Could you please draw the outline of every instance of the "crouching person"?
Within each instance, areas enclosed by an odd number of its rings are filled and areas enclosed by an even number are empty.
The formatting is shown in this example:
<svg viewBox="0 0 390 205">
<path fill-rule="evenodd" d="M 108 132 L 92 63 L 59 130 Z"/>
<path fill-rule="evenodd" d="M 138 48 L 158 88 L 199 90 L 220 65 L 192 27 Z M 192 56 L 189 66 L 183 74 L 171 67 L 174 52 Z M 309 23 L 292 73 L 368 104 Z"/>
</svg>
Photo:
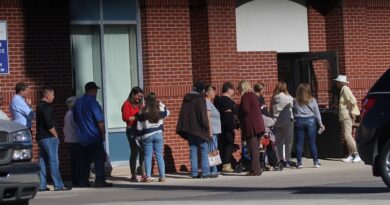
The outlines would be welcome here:
<svg viewBox="0 0 390 205">
<path fill-rule="evenodd" d="M 145 106 L 139 113 L 137 125 L 137 129 L 141 137 L 144 150 L 146 176 L 143 180 L 143 182 L 151 182 L 152 156 L 154 151 L 157 162 L 159 173 L 159 182 L 166 182 L 165 173 L 165 163 L 163 157 L 163 143 L 164 145 L 163 132 L 164 129 L 163 124 L 163 119 L 169 115 L 169 112 L 163 103 L 158 101 L 156 96 L 153 92 L 147 95 L 145 102 Z"/>
</svg>

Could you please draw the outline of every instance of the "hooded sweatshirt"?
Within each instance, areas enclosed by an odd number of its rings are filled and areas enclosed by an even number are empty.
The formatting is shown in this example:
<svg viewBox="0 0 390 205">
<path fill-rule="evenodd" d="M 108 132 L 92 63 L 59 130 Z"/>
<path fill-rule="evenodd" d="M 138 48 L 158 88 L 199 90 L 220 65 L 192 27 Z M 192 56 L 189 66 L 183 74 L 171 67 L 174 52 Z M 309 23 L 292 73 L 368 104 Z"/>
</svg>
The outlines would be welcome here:
<svg viewBox="0 0 390 205">
<path fill-rule="evenodd" d="M 210 139 L 210 133 L 209 122 L 207 114 L 206 101 L 204 97 L 199 93 L 194 91 L 185 95 L 183 99 L 182 105 L 180 111 L 176 129 L 176 133 L 183 138 L 187 140 L 189 135 L 193 136 L 198 137 L 207 141 L 211 140 Z"/>
</svg>

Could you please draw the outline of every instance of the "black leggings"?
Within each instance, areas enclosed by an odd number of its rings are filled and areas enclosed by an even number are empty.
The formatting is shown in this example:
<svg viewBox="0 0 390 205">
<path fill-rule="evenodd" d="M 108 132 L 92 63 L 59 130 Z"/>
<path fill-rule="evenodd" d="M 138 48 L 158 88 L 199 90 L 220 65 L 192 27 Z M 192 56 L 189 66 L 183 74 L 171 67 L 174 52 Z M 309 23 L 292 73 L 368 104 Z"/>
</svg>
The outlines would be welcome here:
<svg viewBox="0 0 390 205">
<path fill-rule="evenodd" d="M 127 128 L 126 132 L 129 144 L 130 150 L 130 157 L 129 161 L 130 169 L 132 177 L 135 177 L 137 174 L 137 159 L 139 160 L 139 164 L 141 168 L 142 172 L 141 175 L 144 175 L 145 171 L 144 170 L 144 154 L 142 148 L 139 146 L 142 146 L 140 141 L 139 144 L 139 145 L 137 143 L 135 139 L 136 139 L 136 131 L 135 127 L 130 127 L 132 128 Z"/>
<path fill-rule="evenodd" d="M 233 151 L 234 145 L 234 141 L 235 135 L 234 130 L 230 131 L 223 131 L 219 138 L 218 139 L 218 145 L 223 164 L 228 164 L 231 162 L 231 158 Z"/>
</svg>

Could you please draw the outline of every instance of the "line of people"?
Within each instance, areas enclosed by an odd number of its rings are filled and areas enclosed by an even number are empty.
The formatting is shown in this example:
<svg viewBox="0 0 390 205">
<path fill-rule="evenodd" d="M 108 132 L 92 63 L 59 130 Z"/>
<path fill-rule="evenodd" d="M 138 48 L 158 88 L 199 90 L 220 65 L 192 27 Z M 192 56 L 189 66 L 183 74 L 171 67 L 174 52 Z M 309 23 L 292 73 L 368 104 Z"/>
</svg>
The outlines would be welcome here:
<svg viewBox="0 0 390 205">
<path fill-rule="evenodd" d="M 205 85 L 199 81 L 195 82 L 192 91 L 184 96 L 179 115 L 176 131 L 178 135 L 187 140 L 190 148 L 191 178 L 214 178 L 218 176 L 217 168 L 208 166 L 208 153 L 218 148 L 222 159 L 221 172 L 230 173 L 238 170 L 232 168 L 235 133 L 240 128 L 242 143 L 242 154 L 240 162 L 245 158 L 245 149 L 249 162 L 246 167 L 248 177 L 261 175 L 267 161 L 259 155 L 260 142 L 266 137 L 274 135 L 271 139 L 276 156 L 276 160 L 273 164 L 275 170 L 294 167 L 298 169 L 303 168 L 302 155 L 305 136 L 309 142 L 314 167 L 318 168 L 322 166 L 318 158 L 316 139 L 318 133 L 322 133 L 325 129 L 316 99 L 312 95 L 310 85 L 304 82 L 298 86 L 295 98 L 290 95 L 285 82 L 278 82 L 272 94 L 270 111 L 268 111 L 263 95 L 264 83 L 256 83 L 252 88 L 247 80 L 241 80 L 237 88 L 242 97 L 239 105 L 235 104 L 232 98 L 234 94 L 234 85 L 230 82 L 223 83 L 221 96 L 215 96 L 215 88 Z M 356 144 L 352 136 L 352 122 L 359 113 L 355 99 L 347 85 L 346 76 L 341 75 L 335 80 L 340 89 L 339 114 L 343 135 L 347 143 L 350 155 L 342 161 L 347 162 L 360 162 L 356 149 Z M 291 160 L 291 151 L 295 132 L 297 161 L 294 164 Z M 198 172 L 198 156 L 201 156 L 201 173 Z M 200 155 L 197 154 L 200 149 Z"/>
<path fill-rule="evenodd" d="M 273 146 L 277 161 L 273 163 L 274 169 L 280 170 L 284 168 L 292 167 L 291 154 L 294 132 L 296 139 L 297 160 L 296 168 L 303 168 L 302 159 L 303 144 L 306 135 L 309 142 L 314 167 L 321 167 L 318 157 L 316 142 L 317 131 L 325 129 L 321 117 L 316 99 L 311 94 L 310 86 L 304 82 L 297 89 L 295 99 L 288 93 L 286 83 L 278 81 L 272 95 L 269 111 L 263 96 L 264 83 L 257 83 L 252 87 L 248 81 L 243 80 L 238 83 L 237 89 L 241 95 L 240 105 L 236 104 L 233 99 L 235 88 L 232 82 L 225 82 L 222 86 L 222 94 L 217 97 L 215 88 L 200 81 L 194 83 L 193 90 L 185 95 L 183 99 L 176 128 L 176 133 L 188 141 L 191 167 L 191 178 L 217 178 L 219 173 L 217 166 L 209 167 L 208 153 L 218 149 L 222 160 L 220 172 L 231 173 L 237 170 L 232 165 L 235 146 L 235 134 L 240 128 L 242 143 L 246 148 L 249 161 L 247 169 L 247 176 L 258 176 L 262 174 L 265 163 L 271 163 L 259 156 L 259 149 L 264 138 L 274 134 L 274 138 L 267 139 Z M 110 187 L 114 184 L 106 182 L 104 164 L 107 155 L 104 147 L 105 133 L 104 113 L 96 98 L 99 88 L 94 82 L 88 82 L 85 86 L 85 95 L 79 98 L 71 97 L 66 100 L 68 110 L 64 119 L 64 129 L 65 141 L 68 145 L 71 161 L 71 168 L 73 187 L 89 187 L 90 162 L 94 162 L 96 172 L 95 187 Z M 158 181 L 165 182 L 165 163 L 163 157 L 164 135 L 164 120 L 170 113 L 166 106 L 160 101 L 155 93 L 149 93 L 144 100 L 144 91 L 138 87 L 133 87 L 122 107 L 122 120 L 127 124 L 126 132 L 131 152 L 129 160 L 132 182 L 150 182 L 155 180 L 152 176 L 152 157 L 154 152 L 158 164 L 159 176 Z M 41 180 L 40 191 L 47 191 L 46 176 L 46 165 L 49 165 L 55 191 L 69 190 L 63 184 L 59 171 L 58 151 L 59 141 L 53 109 L 51 105 L 54 100 L 54 89 L 47 87 L 43 88 L 36 112 L 32 110 L 31 101 L 28 97 L 29 89 L 27 84 L 21 82 L 16 84 L 15 88 L 16 94 L 11 101 L 10 110 L 13 120 L 28 127 L 31 131 L 33 119 L 37 121 L 36 137 L 40 150 L 40 157 L 39 162 L 41 169 L 40 176 Z M 339 106 L 339 117 L 350 154 L 343 162 L 360 162 L 352 134 L 352 122 L 359 113 L 354 96 L 347 85 L 346 76 L 341 75 L 336 80 L 341 90 Z M 198 156 L 201 156 L 201 174 L 198 170 Z M 7 115 L 1 111 L 1 117 L 6 119 Z"/>
</svg>

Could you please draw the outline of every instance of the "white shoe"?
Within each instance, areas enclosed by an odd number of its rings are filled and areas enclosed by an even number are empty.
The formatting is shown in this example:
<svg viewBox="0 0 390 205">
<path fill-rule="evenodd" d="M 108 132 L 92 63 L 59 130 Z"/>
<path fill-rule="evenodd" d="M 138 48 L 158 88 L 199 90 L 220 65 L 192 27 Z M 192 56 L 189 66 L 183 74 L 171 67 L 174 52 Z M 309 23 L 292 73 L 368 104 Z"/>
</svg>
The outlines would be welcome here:
<svg viewBox="0 0 390 205">
<path fill-rule="evenodd" d="M 352 163 L 354 158 L 352 155 L 350 155 L 346 158 L 342 159 L 343 163 L 344 162 Z"/>
<path fill-rule="evenodd" d="M 360 162 L 361 160 L 360 156 L 358 155 L 356 155 L 354 159 L 351 161 L 354 163 Z"/>
</svg>

